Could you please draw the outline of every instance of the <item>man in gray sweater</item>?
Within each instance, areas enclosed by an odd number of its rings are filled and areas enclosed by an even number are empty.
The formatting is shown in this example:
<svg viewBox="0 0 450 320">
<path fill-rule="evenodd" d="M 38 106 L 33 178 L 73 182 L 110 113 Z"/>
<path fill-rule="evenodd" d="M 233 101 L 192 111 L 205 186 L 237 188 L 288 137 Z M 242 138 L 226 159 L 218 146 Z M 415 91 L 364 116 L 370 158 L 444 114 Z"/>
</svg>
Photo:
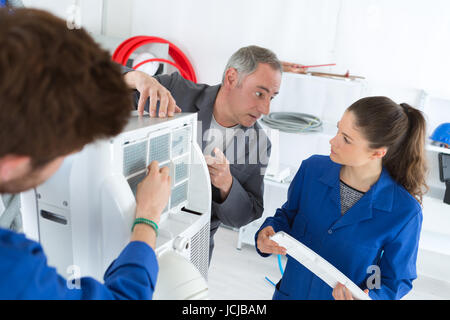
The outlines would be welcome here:
<svg viewBox="0 0 450 320">
<path fill-rule="evenodd" d="M 142 113 L 145 109 L 152 116 L 166 117 L 180 111 L 198 113 L 198 138 L 207 162 L 212 186 L 212 200 L 210 232 L 210 260 L 214 244 L 214 236 L 221 222 L 229 226 L 239 228 L 261 217 L 263 210 L 264 172 L 269 160 L 271 145 L 269 140 L 257 121 L 261 116 L 269 114 L 271 101 L 278 93 L 281 82 L 282 65 L 274 53 L 267 49 L 256 46 L 240 48 L 229 60 L 223 75 L 222 83 L 214 86 L 194 83 L 181 77 L 179 73 L 165 74 L 152 77 L 138 71 L 125 73 L 125 78 L 130 86 L 136 88 L 135 107 Z M 133 70 L 124 67 L 124 72 Z"/>
</svg>

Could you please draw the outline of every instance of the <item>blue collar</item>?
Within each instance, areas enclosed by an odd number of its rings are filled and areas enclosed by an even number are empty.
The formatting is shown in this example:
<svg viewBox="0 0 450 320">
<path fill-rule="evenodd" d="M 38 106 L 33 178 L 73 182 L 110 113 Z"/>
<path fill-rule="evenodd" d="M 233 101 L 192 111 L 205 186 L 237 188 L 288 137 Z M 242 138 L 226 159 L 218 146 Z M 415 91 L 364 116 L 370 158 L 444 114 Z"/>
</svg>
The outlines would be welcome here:
<svg viewBox="0 0 450 320">
<path fill-rule="evenodd" d="M 386 168 L 383 167 L 381 174 L 377 182 L 372 186 L 368 192 L 366 192 L 365 196 L 369 197 L 370 201 L 372 207 L 383 211 L 390 212 L 392 211 L 395 187 L 397 184 L 390 175 Z M 331 164 L 332 162 L 331 168 L 322 174 L 319 180 L 323 183 L 331 187 L 337 191 L 340 187 L 340 171 L 343 166 L 334 162 L 330 159 Z"/>
</svg>

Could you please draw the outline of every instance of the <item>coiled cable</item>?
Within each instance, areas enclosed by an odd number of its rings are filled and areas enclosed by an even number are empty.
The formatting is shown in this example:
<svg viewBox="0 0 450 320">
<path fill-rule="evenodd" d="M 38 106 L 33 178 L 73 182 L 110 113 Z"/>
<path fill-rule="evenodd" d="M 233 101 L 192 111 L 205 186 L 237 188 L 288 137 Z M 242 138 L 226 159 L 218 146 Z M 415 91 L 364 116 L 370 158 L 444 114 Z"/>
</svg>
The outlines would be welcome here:
<svg viewBox="0 0 450 320">
<path fill-rule="evenodd" d="M 186 56 L 177 46 L 165 39 L 151 36 L 136 36 L 128 39 L 121 43 L 116 49 L 113 54 L 112 59 L 119 64 L 126 65 L 127 62 L 132 53 L 138 48 L 147 44 L 154 43 L 161 43 L 169 45 L 169 55 L 174 61 L 174 62 L 164 59 L 158 61 L 170 64 L 178 69 L 183 77 L 195 83 L 197 82 L 196 74 L 189 60 Z M 139 66 L 157 60 L 149 59 L 140 63 Z"/>
<path fill-rule="evenodd" d="M 268 115 L 262 117 L 261 121 L 270 128 L 277 129 L 281 131 L 291 133 L 313 132 L 322 131 L 322 121 L 318 117 L 308 114 L 303 113 L 287 112 L 273 112 Z"/>
</svg>

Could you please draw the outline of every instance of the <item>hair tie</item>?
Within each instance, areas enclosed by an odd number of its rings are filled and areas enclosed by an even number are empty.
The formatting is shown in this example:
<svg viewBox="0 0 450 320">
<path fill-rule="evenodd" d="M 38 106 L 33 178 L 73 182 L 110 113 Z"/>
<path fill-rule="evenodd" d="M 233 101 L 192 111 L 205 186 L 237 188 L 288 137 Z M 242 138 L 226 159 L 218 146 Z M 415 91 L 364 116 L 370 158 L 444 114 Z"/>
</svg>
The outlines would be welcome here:
<svg viewBox="0 0 450 320">
<path fill-rule="evenodd" d="M 406 114 L 410 113 L 409 112 L 410 107 L 409 105 L 405 103 L 401 103 L 400 106 L 402 107 Z"/>
<path fill-rule="evenodd" d="M 408 119 L 408 122 L 411 123 L 411 118 L 410 120 L 411 114 L 411 109 L 412 107 L 406 103 L 401 103 L 400 105 L 402 108 Z"/>
</svg>

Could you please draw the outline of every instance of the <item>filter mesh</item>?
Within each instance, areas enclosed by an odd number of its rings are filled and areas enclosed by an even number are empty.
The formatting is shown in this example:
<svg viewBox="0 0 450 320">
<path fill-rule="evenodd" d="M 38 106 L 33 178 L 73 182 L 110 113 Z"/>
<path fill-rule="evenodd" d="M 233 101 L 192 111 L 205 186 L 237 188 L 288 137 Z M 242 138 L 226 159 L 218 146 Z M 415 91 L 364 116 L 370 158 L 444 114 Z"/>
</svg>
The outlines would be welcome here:
<svg viewBox="0 0 450 320">
<path fill-rule="evenodd" d="M 132 174 L 142 170 L 146 168 L 146 159 L 147 155 L 146 153 L 147 145 L 147 141 L 142 142 L 127 146 L 124 148 L 123 159 L 123 172 L 124 176 L 128 176 Z"/>
<path fill-rule="evenodd" d="M 188 165 L 185 161 L 181 161 L 175 164 L 175 183 L 177 183 L 183 180 L 184 179 L 188 178 Z M 185 160 L 187 159 L 182 159 Z"/>
<path fill-rule="evenodd" d="M 165 134 L 151 139 L 150 142 L 149 153 L 150 151 L 149 158 L 149 162 L 156 161 L 160 163 L 169 160 L 170 154 L 169 150 L 170 144 L 170 134 Z"/>
<path fill-rule="evenodd" d="M 183 154 L 188 152 L 189 145 L 191 132 L 191 127 L 189 126 L 182 129 L 175 131 L 172 135 L 172 156 L 175 157 Z"/>
<path fill-rule="evenodd" d="M 132 191 L 134 196 L 136 197 L 137 185 L 145 178 L 146 174 L 146 172 L 144 172 L 142 173 L 137 175 L 133 177 L 132 177 L 127 181 Z"/>
</svg>

